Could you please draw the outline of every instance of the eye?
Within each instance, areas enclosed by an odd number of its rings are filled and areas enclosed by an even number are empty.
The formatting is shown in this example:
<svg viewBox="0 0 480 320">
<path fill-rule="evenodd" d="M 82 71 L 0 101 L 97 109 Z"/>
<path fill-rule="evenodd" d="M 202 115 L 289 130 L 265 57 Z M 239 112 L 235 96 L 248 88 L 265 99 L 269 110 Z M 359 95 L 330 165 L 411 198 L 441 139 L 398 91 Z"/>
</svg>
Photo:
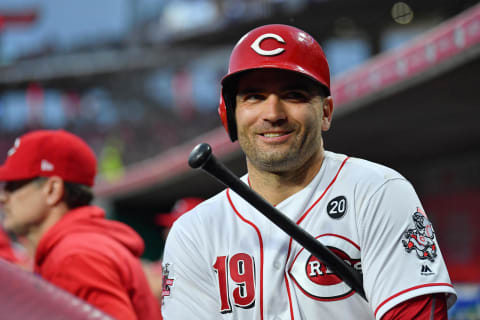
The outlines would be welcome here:
<svg viewBox="0 0 480 320">
<path fill-rule="evenodd" d="M 301 90 L 289 90 L 283 94 L 283 99 L 284 99 L 296 102 L 305 102 L 310 101 L 312 97 L 311 96 L 307 91 Z"/>
<path fill-rule="evenodd" d="M 249 102 L 253 102 L 260 101 L 264 99 L 264 95 L 263 95 L 259 93 L 249 92 L 251 93 L 247 93 L 239 94 L 240 100 L 241 101 Z"/>
<path fill-rule="evenodd" d="M 26 185 L 33 181 L 31 180 L 33 179 L 27 179 L 23 180 L 9 181 L 4 184 L 3 189 L 7 192 L 12 193 Z"/>
</svg>

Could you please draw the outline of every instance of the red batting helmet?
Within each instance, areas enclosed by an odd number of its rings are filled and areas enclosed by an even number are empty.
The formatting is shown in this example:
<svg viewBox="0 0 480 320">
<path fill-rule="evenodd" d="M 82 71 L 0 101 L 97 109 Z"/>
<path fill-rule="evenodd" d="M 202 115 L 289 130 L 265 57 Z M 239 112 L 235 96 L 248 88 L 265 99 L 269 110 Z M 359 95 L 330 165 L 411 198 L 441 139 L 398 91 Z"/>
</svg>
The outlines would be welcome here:
<svg viewBox="0 0 480 320">
<path fill-rule="evenodd" d="M 312 79 L 326 89 L 330 95 L 330 79 L 328 63 L 321 47 L 313 37 L 300 29 L 287 25 L 273 24 L 259 27 L 244 35 L 235 46 L 230 57 L 228 74 L 222 80 L 222 91 L 218 110 L 223 124 L 232 141 L 238 139 L 234 114 L 236 89 L 234 79 L 242 72 L 255 69 L 271 68 L 288 70 L 300 73 Z"/>
</svg>

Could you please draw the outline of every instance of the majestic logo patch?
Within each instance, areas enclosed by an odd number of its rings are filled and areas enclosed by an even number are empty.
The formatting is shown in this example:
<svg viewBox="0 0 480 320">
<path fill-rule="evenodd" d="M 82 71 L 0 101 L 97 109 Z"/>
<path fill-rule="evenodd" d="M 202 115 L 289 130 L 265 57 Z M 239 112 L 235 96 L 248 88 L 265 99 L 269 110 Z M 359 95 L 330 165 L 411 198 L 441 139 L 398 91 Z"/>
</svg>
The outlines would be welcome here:
<svg viewBox="0 0 480 320">
<path fill-rule="evenodd" d="M 315 300 L 328 301 L 345 299 L 354 294 L 354 291 L 330 270 L 324 263 L 313 256 L 305 249 L 301 249 L 297 255 L 289 270 L 289 274 L 293 278 L 294 282 L 304 294 Z M 352 266 L 361 273 L 360 248 L 356 244 L 345 238 L 337 235 L 329 234 L 316 237 L 328 248 L 348 264 Z"/>
<path fill-rule="evenodd" d="M 173 285 L 174 281 L 174 279 L 169 278 L 170 270 L 169 271 L 170 265 L 171 264 L 167 263 L 163 266 L 162 271 L 162 305 L 163 303 L 163 298 L 167 296 L 170 296 L 171 292 L 170 289 Z"/>
<path fill-rule="evenodd" d="M 283 48 L 277 48 L 270 50 L 265 50 L 260 47 L 261 42 L 266 39 L 270 38 L 274 39 L 280 43 L 285 43 L 285 40 L 280 36 L 276 34 L 271 33 L 267 33 L 260 36 L 252 43 L 251 47 L 254 51 L 260 55 L 267 56 L 272 56 L 277 55 L 281 53 L 286 50 Z"/>
<path fill-rule="evenodd" d="M 431 224 L 426 215 L 418 206 L 412 217 L 414 224 L 414 228 L 407 229 L 404 233 L 404 239 L 402 241 L 403 245 L 408 253 L 414 250 L 418 258 L 423 260 L 427 259 L 432 262 L 434 261 L 437 255 L 437 250 L 435 242 L 435 235 L 432 224 Z"/>
<path fill-rule="evenodd" d="M 430 268 L 428 265 L 424 264 L 421 268 L 421 273 L 420 271 L 421 275 L 427 276 L 425 275 L 433 275 L 434 273 Z"/>
<path fill-rule="evenodd" d="M 327 212 L 330 217 L 334 219 L 338 219 L 342 218 L 345 214 L 347 210 L 347 201 L 345 196 L 338 196 L 330 201 L 327 206 Z"/>
</svg>

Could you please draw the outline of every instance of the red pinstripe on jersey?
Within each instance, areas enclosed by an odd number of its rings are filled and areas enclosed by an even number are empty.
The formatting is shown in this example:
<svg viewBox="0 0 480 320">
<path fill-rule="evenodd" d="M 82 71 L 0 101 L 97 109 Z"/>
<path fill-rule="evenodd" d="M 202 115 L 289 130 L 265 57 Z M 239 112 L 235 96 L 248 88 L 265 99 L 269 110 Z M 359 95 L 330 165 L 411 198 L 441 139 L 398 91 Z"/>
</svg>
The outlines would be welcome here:
<svg viewBox="0 0 480 320">
<path fill-rule="evenodd" d="M 321 195 L 311 206 L 302 216 L 302 217 L 296 222 L 298 226 L 301 222 L 308 214 L 319 201 L 323 198 L 326 193 L 336 180 L 340 172 L 344 166 L 346 162 L 350 157 L 347 156 L 343 161 L 334 177 L 327 187 Z M 294 320 L 292 305 L 290 288 L 288 284 L 287 277 L 286 273 L 285 276 L 286 282 L 286 287 L 288 294 L 290 303 L 290 307 L 291 319 Z M 291 253 L 292 239 L 291 240 L 290 238 L 288 251 L 286 260 L 287 262 L 289 258 Z"/>
<path fill-rule="evenodd" d="M 308 214 L 324 196 L 326 193 L 336 180 L 339 174 L 346 162 L 350 157 L 346 157 L 343 161 L 338 170 L 335 176 L 327 187 L 321 195 L 311 206 L 302 216 L 297 222 L 297 224 L 300 224 L 302 221 Z"/>
<path fill-rule="evenodd" d="M 289 301 L 289 306 L 290 310 L 291 320 L 294 320 L 294 313 L 292 307 L 292 302 L 290 289 L 288 281 L 287 273 L 284 274 L 286 289 L 287 289 L 287 293 Z"/>
<path fill-rule="evenodd" d="M 302 216 L 302 217 L 296 222 L 298 226 L 301 222 L 308 214 L 313 208 L 323 197 L 336 180 L 339 174 L 346 162 L 350 157 L 346 157 L 343 161 L 338 170 L 335 176 L 327 187 L 321 195 L 311 206 Z M 288 261 L 291 251 L 292 239 L 290 239 L 288 252 L 287 257 L 287 261 Z"/>
<path fill-rule="evenodd" d="M 264 264 L 263 241 L 260 231 L 256 225 L 242 216 L 238 211 L 234 205 L 230 195 L 230 189 L 227 189 L 226 194 L 229 202 L 236 215 L 243 221 L 253 227 L 255 230 L 259 239 L 260 251 L 260 314 L 261 320 L 263 320 L 264 319 L 263 314 L 263 268 Z"/>
</svg>

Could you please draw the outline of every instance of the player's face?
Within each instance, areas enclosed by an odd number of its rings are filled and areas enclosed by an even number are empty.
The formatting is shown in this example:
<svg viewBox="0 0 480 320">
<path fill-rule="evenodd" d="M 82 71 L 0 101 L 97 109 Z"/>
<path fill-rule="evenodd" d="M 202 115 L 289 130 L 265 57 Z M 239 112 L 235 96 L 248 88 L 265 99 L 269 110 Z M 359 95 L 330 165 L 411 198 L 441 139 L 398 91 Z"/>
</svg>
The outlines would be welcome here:
<svg viewBox="0 0 480 320">
<path fill-rule="evenodd" d="M 4 216 L 3 223 L 5 230 L 12 232 L 18 235 L 27 235 L 32 227 L 36 226 L 39 222 L 43 220 L 44 214 L 46 209 L 45 204 L 44 193 L 42 190 L 42 184 L 38 181 L 31 180 L 27 181 L 14 181 L 5 183 L 3 190 L 0 190 L 0 203 L 3 208 Z"/>
<path fill-rule="evenodd" d="M 307 161 L 322 157 L 322 130 L 328 130 L 332 113 L 332 104 L 330 98 L 321 98 L 319 89 L 314 82 L 294 72 L 273 69 L 267 70 L 249 71 L 240 77 L 237 88 L 236 105 L 235 114 L 238 132 L 238 140 L 250 163 L 260 170 L 272 172 L 287 172 L 301 168 Z"/>
</svg>

